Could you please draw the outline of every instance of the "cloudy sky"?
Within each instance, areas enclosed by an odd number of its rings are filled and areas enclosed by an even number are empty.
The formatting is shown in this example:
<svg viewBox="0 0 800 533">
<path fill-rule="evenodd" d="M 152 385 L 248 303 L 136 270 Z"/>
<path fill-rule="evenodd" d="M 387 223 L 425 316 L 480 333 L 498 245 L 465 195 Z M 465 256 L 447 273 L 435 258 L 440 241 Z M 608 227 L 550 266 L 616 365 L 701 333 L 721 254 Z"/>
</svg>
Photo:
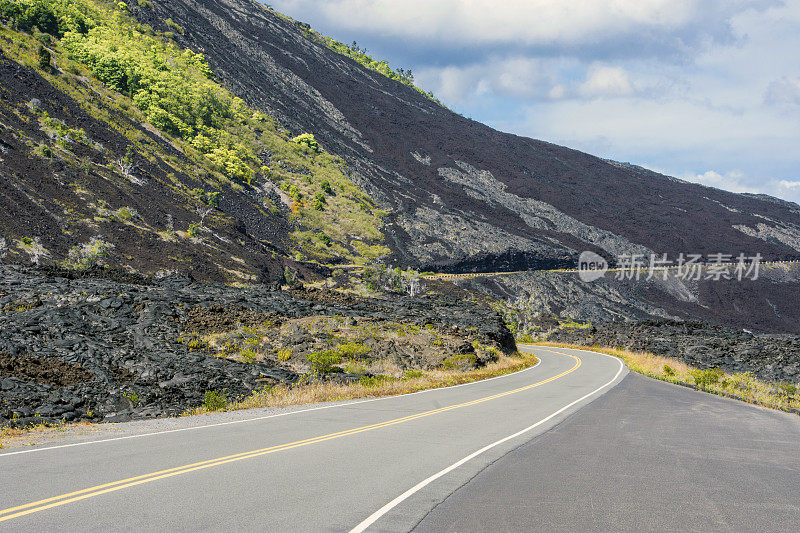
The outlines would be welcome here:
<svg viewBox="0 0 800 533">
<path fill-rule="evenodd" d="M 273 7 L 344 43 L 355 41 L 375 58 L 387 59 L 392 66 L 413 69 L 418 85 L 435 93 L 449 108 L 501 130 L 550 141 L 616 160 L 631 162 L 674 176 L 738 192 L 760 192 L 800 202 L 800 0 L 270 0 Z"/>
</svg>

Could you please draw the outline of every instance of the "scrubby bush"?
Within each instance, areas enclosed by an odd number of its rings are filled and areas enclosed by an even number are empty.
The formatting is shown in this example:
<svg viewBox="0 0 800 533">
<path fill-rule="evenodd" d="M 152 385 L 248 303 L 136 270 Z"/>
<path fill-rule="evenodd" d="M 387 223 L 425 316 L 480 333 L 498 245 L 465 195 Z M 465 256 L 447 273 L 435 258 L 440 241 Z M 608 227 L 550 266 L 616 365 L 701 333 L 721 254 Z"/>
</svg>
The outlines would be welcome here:
<svg viewBox="0 0 800 533">
<path fill-rule="evenodd" d="M 367 388 L 377 387 L 389 382 L 397 381 L 397 379 L 390 376 L 380 375 L 374 376 L 362 376 L 359 380 L 359 384 Z"/>
<path fill-rule="evenodd" d="M 668 365 L 666 364 L 664 365 L 663 366 L 663 375 L 669 377 L 674 376 L 675 374 L 675 370 Z"/>
<path fill-rule="evenodd" d="M 691 375 L 696 385 L 700 387 L 705 387 L 719 382 L 724 375 L 723 370 L 716 368 L 712 369 L 700 370 L 699 369 L 691 371 Z"/>
<path fill-rule="evenodd" d="M 755 377 L 749 372 L 745 372 L 743 373 L 735 373 L 730 376 L 730 382 L 733 388 L 743 391 L 747 391 L 752 388 L 756 381 Z"/>
<path fill-rule="evenodd" d="M 215 411 L 224 410 L 228 405 L 228 401 L 224 391 L 220 391 L 216 389 L 205 391 L 203 406 L 208 411 Z"/>
<path fill-rule="evenodd" d="M 331 184 L 329 180 L 323 180 L 320 185 L 321 190 L 327 195 L 331 196 L 335 194 L 332 188 Z"/>
<path fill-rule="evenodd" d="M 467 354 L 454 354 L 444 359 L 442 364 L 443 368 L 450 370 L 454 369 L 463 370 L 467 370 L 476 366 L 477 362 L 477 357 L 475 353 L 469 353 Z"/>
<path fill-rule="evenodd" d="M 316 235 L 322 243 L 326 246 L 330 246 L 332 245 L 332 241 L 330 237 L 324 233 L 320 232 Z"/>
<path fill-rule="evenodd" d="M 87 243 L 73 246 L 69 251 L 67 256 L 62 264 L 66 268 L 74 270 L 85 270 L 93 267 L 102 264 L 102 258 L 107 255 L 110 250 L 114 248 L 114 245 L 107 242 L 99 237 L 94 237 Z"/>
<path fill-rule="evenodd" d="M 50 2 L 46 0 L 35 0 L 31 2 L 20 2 L 21 12 L 16 21 L 19 28 L 29 32 L 35 27 L 41 32 L 60 37 L 61 33 L 58 18 L 54 9 Z"/>
<path fill-rule="evenodd" d="M 53 71 L 52 70 L 51 62 L 52 58 L 51 53 L 42 45 L 40 45 L 37 51 L 38 64 L 41 69 L 47 72 Z"/>
<path fill-rule="evenodd" d="M 359 343 L 349 342 L 341 344 L 337 347 L 337 351 L 345 358 L 353 361 L 357 361 L 370 352 L 369 348 Z"/>
<path fill-rule="evenodd" d="M 293 141 L 299 145 L 305 146 L 310 150 L 318 153 L 320 150 L 319 144 L 315 139 L 314 135 L 310 133 L 303 133 L 293 138 Z"/>
<path fill-rule="evenodd" d="M 785 395 L 790 396 L 797 394 L 799 388 L 794 383 L 788 382 L 782 382 L 778 384 L 778 388 L 781 393 Z"/>
<path fill-rule="evenodd" d="M 312 367 L 312 371 L 317 374 L 324 374 L 332 371 L 334 366 L 340 364 L 342 361 L 342 356 L 338 351 L 328 350 L 312 352 L 306 356 Z"/>
</svg>

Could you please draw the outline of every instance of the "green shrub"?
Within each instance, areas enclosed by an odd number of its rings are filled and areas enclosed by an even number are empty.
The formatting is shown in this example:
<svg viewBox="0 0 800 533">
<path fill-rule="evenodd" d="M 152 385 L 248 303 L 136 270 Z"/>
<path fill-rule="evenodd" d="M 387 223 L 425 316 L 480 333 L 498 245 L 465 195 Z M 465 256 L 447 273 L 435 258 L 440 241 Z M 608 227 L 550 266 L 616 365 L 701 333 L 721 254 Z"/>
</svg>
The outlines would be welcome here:
<svg viewBox="0 0 800 533">
<path fill-rule="evenodd" d="M 317 236 L 322 243 L 327 246 L 331 246 L 332 245 L 332 241 L 330 237 L 325 234 L 321 232 L 317 234 Z"/>
<path fill-rule="evenodd" d="M 326 199 L 324 193 L 318 193 L 314 195 L 313 205 L 314 209 L 319 211 L 323 211 L 326 203 Z"/>
<path fill-rule="evenodd" d="M 52 69 L 51 63 L 52 57 L 50 52 L 42 45 L 40 45 L 37 51 L 38 64 L 39 68 L 49 73 Z"/>
<path fill-rule="evenodd" d="M 663 374 L 664 376 L 668 376 L 670 377 L 675 375 L 675 370 L 668 365 L 666 363 L 663 367 Z"/>
<path fill-rule="evenodd" d="M 310 353 L 306 356 L 312 367 L 312 371 L 317 374 L 324 374 L 333 370 L 334 365 L 339 365 L 342 361 L 342 355 L 337 351 L 327 350 Z"/>
<path fill-rule="evenodd" d="M 201 225 L 196 223 L 190 223 L 187 230 L 187 236 L 190 238 L 199 238 L 202 231 Z"/>
<path fill-rule="evenodd" d="M 224 392 L 224 391 L 221 392 L 216 389 L 212 390 L 208 390 L 205 392 L 203 405 L 207 411 L 215 411 L 224 410 L 228 405 L 228 401 Z"/>
<path fill-rule="evenodd" d="M 245 362 L 251 363 L 255 362 L 257 358 L 257 354 L 253 348 L 247 348 L 240 353 Z"/>
<path fill-rule="evenodd" d="M 313 134 L 309 133 L 303 133 L 291 139 L 296 143 L 302 146 L 305 146 L 312 151 L 316 153 L 320 152 L 320 147 Z"/>
<path fill-rule="evenodd" d="M 798 386 L 790 382 L 782 382 L 778 384 L 778 388 L 783 395 L 791 396 L 797 394 L 798 390 Z"/>
<path fill-rule="evenodd" d="M 408 370 L 404 372 L 403 378 L 406 379 L 410 379 L 419 378 L 424 376 L 424 373 L 422 371 L 414 370 Z"/>
<path fill-rule="evenodd" d="M 390 382 L 397 381 L 397 379 L 389 376 L 378 375 L 376 376 L 363 376 L 359 379 L 359 383 L 363 386 L 368 388 L 377 387 Z"/>
<path fill-rule="evenodd" d="M 199 188 L 195 188 L 191 190 L 192 195 L 199 200 L 210 207 L 219 208 L 219 203 L 220 191 L 214 191 L 208 192 Z"/>
<path fill-rule="evenodd" d="M 0 0 L 0 19 L 7 21 L 17 21 L 23 12 L 23 9 L 19 2 L 15 0 Z"/>
<path fill-rule="evenodd" d="M 748 372 L 742 373 L 735 373 L 730 376 L 730 381 L 733 388 L 743 391 L 747 391 L 750 390 L 756 381 L 752 373 Z"/>
<path fill-rule="evenodd" d="M 334 191 L 333 190 L 329 180 L 323 180 L 320 185 L 321 189 L 325 194 L 330 196 L 334 195 Z"/>
<path fill-rule="evenodd" d="M 20 12 L 16 19 L 17 24 L 19 28 L 29 32 L 35 27 L 40 31 L 55 36 L 62 36 L 58 18 L 54 9 L 50 2 L 46 0 L 35 0 L 31 2 L 20 2 Z"/>
<path fill-rule="evenodd" d="M 282 349 L 277 352 L 276 356 L 279 361 L 287 361 L 291 358 L 292 354 L 292 350 L 289 348 L 285 348 L 287 349 Z"/>
<path fill-rule="evenodd" d="M 102 264 L 102 258 L 108 254 L 110 250 L 114 248 L 114 245 L 107 242 L 99 237 L 93 237 L 88 243 L 77 245 L 70 248 L 67 256 L 61 265 L 67 269 L 76 270 L 85 270 L 93 267 Z"/>
<path fill-rule="evenodd" d="M 130 207 L 125 206 L 117 210 L 115 214 L 121 220 L 129 220 L 134 218 L 138 216 L 138 212 Z"/>
<path fill-rule="evenodd" d="M 139 395 L 135 392 L 125 392 L 122 396 L 130 400 L 133 404 L 137 404 L 139 401 Z"/>
<path fill-rule="evenodd" d="M 476 366 L 477 362 L 477 356 L 473 353 L 468 354 L 456 354 L 446 357 L 442 363 L 443 368 L 452 370 L 454 369 L 463 370 L 467 370 Z"/>
<path fill-rule="evenodd" d="M 343 357 L 352 361 L 356 361 L 370 352 L 369 348 L 359 343 L 349 342 L 338 345 L 337 349 L 338 353 Z"/>
<path fill-rule="evenodd" d="M 173 29 L 177 32 L 181 34 L 185 33 L 184 32 L 184 29 L 170 18 L 168 18 L 163 22 L 169 27 Z"/>
<path fill-rule="evenodd" d="M 700 370 L 692 370 L 691 375 L 696 385 L 700 387 L 705 387 L 719 382 L 724 375 L 723 371 L 721 369 L 715 368 L 714 369 Z"/>
</svg>

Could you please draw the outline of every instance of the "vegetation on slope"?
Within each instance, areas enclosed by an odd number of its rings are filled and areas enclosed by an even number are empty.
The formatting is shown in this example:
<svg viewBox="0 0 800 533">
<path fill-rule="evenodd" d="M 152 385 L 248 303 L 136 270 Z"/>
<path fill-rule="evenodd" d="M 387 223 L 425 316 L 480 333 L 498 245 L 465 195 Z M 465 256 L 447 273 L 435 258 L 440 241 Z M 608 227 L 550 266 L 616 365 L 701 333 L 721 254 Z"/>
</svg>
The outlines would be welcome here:
<svg viewBox="0 0 800 533">
<path fill-rule="evenodd" d="M 126 3 L 96 0 L 0 0 L 0 18 L 8 24 L 0 32 L 10 44 L 5 50 L 15 61 L 35 69 L 58 89 L 70 95 L 92 115 L 126 136 L 133 144 L 132 152 L 116 155 L 114 164 L 105 169 L 135 182 L 136 159 L 166 160 L 175 170 L 193 176 L 204 184 L 201 189 L 183 187 L 177 182 L 172 185 L 199 210 L 210 207 L 212 222 L 219 205 L 208 200 L 221 190 L 232 189 L 239 194 L 282 191 L 280 204 L 261 194 L 264 215 L 282 216 L 294 225 L 295 258 L 329 263 L 344 260 L 359 262 L 389 253 L 382 245 L 382 211 L 350 181 L 344 161 L 323 151 L 311 134 L 294 138 L 272 119 L 251 108 L 217 83 L 202 54 L 176 47 L 169 32 L 161 34 L 134 21 Z M 41 128 L 55 131 L 52 145 L 40 146 L 30 141 L 32 156 L 46 158 L 57 156 L 76 165 L 83 165 L 71 147 L 76 143 L 92 144 L 77 124 L 65 124 L 48 116 L 46 112 L 37 112 Z M 171 157 L 120 121 L 115 111 L 136 122 L 145 122 L 155 127 L 186 159 Z M 114 112 L 109 112 L 92 103 L 96 94 L 108 94 Z M 204 217 L 186 236 L 194 239 L 206 229 Z"/>
</svg>

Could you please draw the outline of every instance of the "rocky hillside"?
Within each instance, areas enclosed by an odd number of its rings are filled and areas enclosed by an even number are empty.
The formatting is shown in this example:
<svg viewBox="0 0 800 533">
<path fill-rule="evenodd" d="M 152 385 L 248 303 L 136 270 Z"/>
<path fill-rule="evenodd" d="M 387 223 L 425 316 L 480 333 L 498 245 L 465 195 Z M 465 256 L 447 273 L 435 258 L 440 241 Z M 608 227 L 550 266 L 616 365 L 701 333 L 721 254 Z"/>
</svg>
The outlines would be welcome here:
<svg viewBox="0 0 800 533">
<path fill-rule="evenodd" d="M 287 268 L 311 275 L 326 273 L 325 266 L 379 260 L 405 267 L 441 270 L 502 270 L 571 265 L 579 252 L 588 248 L 610 258 L 624 252 L 746 253 L 781 258 L 800 254 L 800 207 L 771 198 L 730 193 L 689 183 L 544 142 L 501 133 L 448 110 L 396 71 L 252 0 L 169 0 L 110 2 L 103 0 L 0 1 L 0 127 L 2 131 L 0 150 L 0 227 L 4 260 L 83 267 L 99 262 L 147 273 L 163 270 L 191 271 L 200 279 L 239 281 L 280 279 Z"/>
<path fill-rule="evenodd" d="M 577 253 L 587 248 L 608 256 L 630 251 L 681 253 L 760 253 L 773 258 L 800 255 L 800 206 L 772 198 L 729 193 L 667 177 L 634 166 L 608 161 L 549 143 L 502 133 L 451 112 L 415 89 L 369 69 L 329 48 L 329 43 L 300 22 L 293 21 L 250 0 L 163 0 L 146 7 L 131 6 L 135 18 L 158 29 L 169 30 L 168 19 L 186 30 L 175 34 L 176 43 L 203 53 L 225 86 L 252 106 L 266 112 L 295 133 L 312 132 L 326 149 L 344 158 L 352 167 L 354 181 L 387 211 L 386 230 L 393 260 L 400 264 L 445 269 L 515 269 L 573 263 Z"/>
<path fill-rule="evenodd" d="M 189 271 L 195 279 L 231 282 L 278 282 L 296 274 L 311 280 L 377 261 L 394 266 L 446 271 L 502 271 L 574 266 L 579 251 L 594 250 L 610 260 L 622 253 L 761 254 L 767 259 L 800 256 L 800 206 L 769 197 L 728 193 L 539 141 L 505 134 L 453 113 L 411 83 L 407 75 L 251 0 L 108 1 L 104 0 L 0 0 L 0 262 L 37 264 L 79 270 L 102 264 L 150 275 Z M 575 280 L 552 275 L 478 286 L 479 290 L 510 300 L 532 297 L 549 312 L 595 321 L 616 318 L 697 318 L 770 331 L 799 331 L 798 276 L 790 275 L 745 286 L 725 283 L 578 286 Z"/>
<path fill-rule="evenodd" d="M 102 263 L 150 274 L 160 271 L 190 272 L 198 279 L 247 282 L 282 279 L 286 268 L 299 273 L 326 272 L 320 265 L 359 262 L 384 254 L 381 209 L 348 178 L 348 166 L 342 159 L 320 149 L 313 135 L 296 136 L 222 87 L 203 56 L 176 45 L 173 32 L 158 32 L 135 21 L 125 4 L 90 0 L 2 1 L 0 7 L 0 82 L 0 259 L 81 269 Z"/>
</svg>

